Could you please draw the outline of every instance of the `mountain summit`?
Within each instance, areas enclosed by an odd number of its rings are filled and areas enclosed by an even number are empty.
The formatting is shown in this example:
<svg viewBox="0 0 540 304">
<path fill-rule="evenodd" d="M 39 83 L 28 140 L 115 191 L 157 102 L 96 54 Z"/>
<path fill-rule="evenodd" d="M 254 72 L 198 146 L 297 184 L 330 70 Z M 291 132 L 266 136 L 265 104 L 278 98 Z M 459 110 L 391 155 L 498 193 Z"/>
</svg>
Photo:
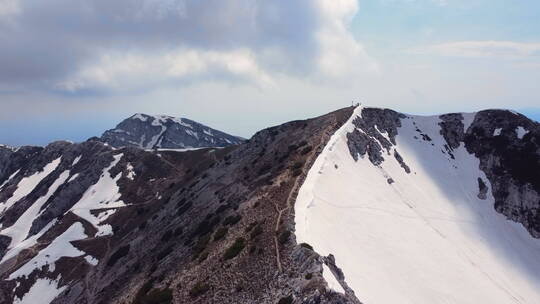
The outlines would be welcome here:
<svg viewBox="0 0 540 304">
<path fill-rule="evenodd" d="M 118 123 L 115 129 L 107 130 L 102 136 L 100 140 L 114 147 L 137 147 L 145 149 L 183 149 L 209 147 L 222 147 L 239 144 L 243 142 L 242 138 L 230 135 L 199 123 L 185 118 L 179 118 L 163 115 L 150 115 L 138 113 Z"/>
</svg>

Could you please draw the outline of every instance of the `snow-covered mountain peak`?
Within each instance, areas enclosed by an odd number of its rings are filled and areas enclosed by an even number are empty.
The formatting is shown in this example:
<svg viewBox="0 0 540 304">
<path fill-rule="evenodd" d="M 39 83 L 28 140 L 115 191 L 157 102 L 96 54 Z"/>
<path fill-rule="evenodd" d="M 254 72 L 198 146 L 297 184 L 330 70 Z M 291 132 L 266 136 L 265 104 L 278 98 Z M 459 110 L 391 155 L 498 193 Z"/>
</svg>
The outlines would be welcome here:
<svg viewBox="0 0 540 304">
<path fill-rule="evenodd" d="M 147 149 L 179 149 L 209 147 L 222 147 L 242 143 L 243 139 L 225 133 L 185 118 L 179 118 L 166 115 L 149 115 L 141 113 L 137 113 L 120 123 L 113 129 L 106 131 L 100 139 L 114 147 L 131 146 Z"/>
</svg>

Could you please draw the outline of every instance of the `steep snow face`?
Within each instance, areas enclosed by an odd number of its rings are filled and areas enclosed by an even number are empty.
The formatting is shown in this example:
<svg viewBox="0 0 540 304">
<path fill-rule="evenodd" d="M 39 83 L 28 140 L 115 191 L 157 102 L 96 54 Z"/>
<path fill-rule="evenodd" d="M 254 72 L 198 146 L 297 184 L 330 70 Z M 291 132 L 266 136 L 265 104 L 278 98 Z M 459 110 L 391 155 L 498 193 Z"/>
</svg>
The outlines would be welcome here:
<svg viewBox="0 0 540 304">
<path fill-rule="evenodd" d="M 540 303 L 540 240 L 532 238 L 523 226 L 508 220 L 494 210 L 494 202 L 489 181 L 479 167 L 479 160 L 468 153 L 462 144 L 450 154 L 445 148 L 446 142 L 440 134 L 439 117 L 408 116 L 401 118 L 401 126 L 389 153 L 383 150 L 384 161 L 376 167 L 369 159 L 367 154 L 355 161 L 348 147 L 347 134 L 356 129 L 352 119 L 363 114 L 359 106 L 349 121 L 336 132 L 315 162 L 299 192 L 295 206 L 296 237 L 298 243 L 306 242 L 322 255 L 334 254 L 336 265 L 343 270 L 346 282 L 362 303 L 502 303 Z M 485 195 L 479 195 L 479 178 L 489 188 Z M 408 174 L 393 152 L 397 151 L 410 171 Z M 475 114 L 468 114 L 464 117 L 466 129 L 471 123 Z M 333 280 L 330 285 L 337 289 Z"/>
</svg>

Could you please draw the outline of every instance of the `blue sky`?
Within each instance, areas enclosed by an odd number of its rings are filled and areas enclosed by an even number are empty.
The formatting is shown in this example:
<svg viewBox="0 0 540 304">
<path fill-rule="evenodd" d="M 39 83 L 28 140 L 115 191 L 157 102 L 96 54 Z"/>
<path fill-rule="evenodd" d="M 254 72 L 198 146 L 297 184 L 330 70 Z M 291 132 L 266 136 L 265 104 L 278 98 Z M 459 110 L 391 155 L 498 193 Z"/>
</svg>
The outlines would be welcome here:
<svg viewBox="0 0 540 304">
<path fill-rule="evenodd" d="M 187 117 L 246 138 L 260 129 L 287 121 L 319 115 L 347 105 L 353 100 L 410 113 L 427 114 L 495 108 L 512 108 L 539 120 L 540 110 L 540 2 L 533 0 L 508 1 L 496 0 L 300 0 L 296 1 L 206 0 L 120 0 L 113 2 L 102 0 L 52 0 L 45 3 L 37 0 L 0 0 L 0 38 L 11 43 L 0 45 L 0 142 L 13 145 L 44 144 L 57 139 L 79 141 L 100 133 L 136 112 Z"/>
</svg>

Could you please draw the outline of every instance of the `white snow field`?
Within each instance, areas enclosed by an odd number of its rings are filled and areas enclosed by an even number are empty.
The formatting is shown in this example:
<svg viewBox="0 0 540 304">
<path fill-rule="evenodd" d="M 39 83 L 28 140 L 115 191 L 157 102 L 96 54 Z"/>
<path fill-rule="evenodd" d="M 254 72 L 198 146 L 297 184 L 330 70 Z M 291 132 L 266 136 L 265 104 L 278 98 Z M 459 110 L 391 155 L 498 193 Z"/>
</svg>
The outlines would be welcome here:
<svg viewBox="0 0 540 304">
<path fill-rule="evenodd" d="M 33 222 L 43 211 L 40 211 L 42 207 L 65 181 L 70 176 L 70 171 L 68 170 L 62 172 L 58 178 L 49 188 L 47 193 L 43 196 L 37 199 L 17 220 L 13 225 L 0 231 L 1 235 L 9 236 L 11 239 L 8 249 L 11 249 L 17 246 L 27 238 L 29 232 Z"/>
<path fill-rule="evenodd" d="M 532 238 L 521 225 L 510 221 L 496 212 L 489 182 L 479 167 L 479 160 L 465 150 L 463 145 L 454 151 L 455 161 L 442 151 L 446 140 L 440 135 L 439 118 L 414 116 L 403 119 L 395 147 L 412 171 L 408 175 L 392 155 L 383 154 L 385 160 L 380 167 L 374 166 L 366 156 L 355 162 L 348 149 L 346 135 L 353 130 L 352 118 L 362 114 L 359 106 L 349 121 L 336 132 L 315 162 L 299 192 L 295 207 L 296 234 L 298 243 L 306 242 L 322 255 L 334 254 L 336 265 L 343 270 L 345 281 L 354 291 L 357 298 L 365 304 L 397 303 L 406 304 L 462 303 L 466 304 L 493 303 L 540 303 L 540 240 Z M 478 180 L 480 176 L 489 188 L 487 200 L 482 200 L 477 197 L 479 191 Z M 424 134 L 432 138 L 431 142 L 413 138 L 417 134 L 413 121 Z M 470 125 L 475 114 L 468 114 L 466 125 Z M 394 183 L 388 184 L 387 178 L 392 178 Z"/>
<path fill-rule="evenodd" d="M 13 304 L 27 304 L 48 303 L 52 302 L 59 294 L 67 288 L 67 286 L 59 287 L 59 279 L 55 280 L 44 278 L 38 278 L 27 293 L 21 298 L 15 297 Z"/>
<path fill-rule="evenodd" d="M 104 168 L 99 180 L 93 185 L 86 190 L 82 197 L 68 212 L 72 212 L 78 216 L 90 222 L 98 231 L 95 236 L 103 236 L 113 234 L 112 227 L 107 224 L 102 224 L 110 215 L 114 214 L 117 208 L 127 206 L 124 202 L 120 200 L 121 195 L 117 181 L 121 178 L 122 172 L 113 177 L 109 171 L 116 166 L 123 156 L 123 154 L 118 154 L 113 156 L 113 160 L 108 167 Z M 108 208 L 112 208 L 95 216 L 92 212 L 93 210 L 104 209 Z"/>
<path fill-rule="evenodd" d="M 21 199 L 30 193 L 40 182 L 57 168 L 61 161 L 61 156 L 48 164 L 40 171 L 30 176 L 24 178 L 20 180 L 15 191 L 13 193 L 11 197 L 4 202 L 0 203 L 0 213 L 8 209 Z M 13 177 L 11 175 L 10 179 Z"/>
<path fill-rule="evenodd" d="M 48 272 L 53 273 L 55 269 L 55 263 L 62 257 L 77 257 L 85 254 L 85 252 L 81 251 L 72 245 L 70 241 L 81 240 L 89 237 L 85 234 L 83 225 L 79 222 L 75 222 L 63 233 L 55 239 L 45 248 L 39 251 L 39 253 L 29 261 L 14 272 L 10 274 L 8 279 L 12 280 L 22 276 L 27 277 L 36 270 L 39 270 L 48 264 Z"/>
</svg>

